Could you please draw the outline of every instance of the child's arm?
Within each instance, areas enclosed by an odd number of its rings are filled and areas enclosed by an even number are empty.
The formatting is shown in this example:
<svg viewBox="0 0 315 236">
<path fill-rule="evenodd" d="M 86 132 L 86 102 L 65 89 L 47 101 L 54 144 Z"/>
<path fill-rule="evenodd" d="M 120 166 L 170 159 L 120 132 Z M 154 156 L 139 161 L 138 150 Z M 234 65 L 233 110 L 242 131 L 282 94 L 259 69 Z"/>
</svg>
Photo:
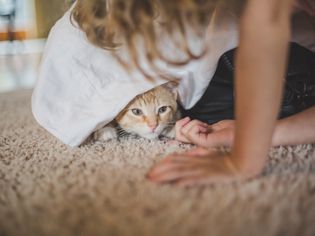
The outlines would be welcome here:
<svg viewBox="0 0 315 236">
<path fill-rule="evenodd" d="M 203 122 L 199 121 L 191 121 L 186 118 L 178 121 L 176 124 L 176 139 L 182 142 L 194 144 L 204 148 L 210 148 L 224 146 L 231 147 L 234 141 L 235 127 L 235 120 L 223 120 L 217 123 L 210 125 L 206 128 Z M 311 144 L 315 142 L 315 106 L 304 111 L 277 121 L 274 133 L 272 139 L 272 146 L 289 145 Z"/>
<path fill-rule="evenodd" d="M 286 118 L 278 121 L 272 141 L 272 146 L 287 145 L 291 145 L 308 144 L 315 143 L 315 106 L 302 112 Z"/>
<path fill-rule="evenodd" d="M 289 0 L 277 1 L 279 0 L 250 0 L 242 18 L 240 33 L 240 43 L 236 61 L 236 121 L 235 138 L 232 153 L 232 162 L 242 171 L 249 173 L 256 174 L 261 171 L 265 163 L 276 121 L 280 105 L 284 74 L 285 74 L 286 60 L 290 35 L 290 19 L 293 1 Z"/>
</svg>

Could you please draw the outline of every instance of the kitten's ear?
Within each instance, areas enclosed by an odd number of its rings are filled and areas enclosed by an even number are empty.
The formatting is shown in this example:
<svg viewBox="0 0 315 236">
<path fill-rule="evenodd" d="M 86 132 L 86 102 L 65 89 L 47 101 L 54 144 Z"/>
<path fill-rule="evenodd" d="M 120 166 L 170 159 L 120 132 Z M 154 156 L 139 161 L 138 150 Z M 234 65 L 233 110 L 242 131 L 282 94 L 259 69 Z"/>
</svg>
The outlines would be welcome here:
<svg viewBox="0 0 315 236">
<path fill-rule="evenodd" d="M 177 88 L 179 84 L 179 83 L 175 81 L 171 81 L 169 82 L 168 82 L 162 85 L 162 87 L 170 91 L 174 96 L 177 101 Z"/>
</svg>

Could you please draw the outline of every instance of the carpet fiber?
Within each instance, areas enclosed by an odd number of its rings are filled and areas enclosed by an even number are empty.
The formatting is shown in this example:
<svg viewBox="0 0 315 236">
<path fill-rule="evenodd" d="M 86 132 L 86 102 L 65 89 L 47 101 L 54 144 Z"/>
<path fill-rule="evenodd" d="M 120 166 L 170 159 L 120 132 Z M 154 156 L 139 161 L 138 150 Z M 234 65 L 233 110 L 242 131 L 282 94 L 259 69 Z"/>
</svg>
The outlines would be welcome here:
<svg viewBox="0 0 315 236">
<path fill-rule="evenodd" d="M 167 153 L 185 150 L 191 146 L 170 144 L 160 141 L 153 142 L 141 139 L 126 139 L 117 141 L 90 143 L 80 148 L 70 149 L 61 143 L 40 127 L 33 119 L 30 108 L 30 90 L 0 94 L 0 236 L 23 235 L 50 235 L 54 236 L 73 235 L 128 235 L 143 236 L 166 235 L 172 236 L 181 235 L 240 235 L 244 236 L 263 235 L 304 235 L 315 236 L 315 146 L 308 145 L 293 147 L 279 147 L 271 150 L 268 164 L 262 176 L 242 184 L 185 189 L 168 186 L 158 186 L 147 181 L 144 177 L 147 170 Z"/>
</svg>

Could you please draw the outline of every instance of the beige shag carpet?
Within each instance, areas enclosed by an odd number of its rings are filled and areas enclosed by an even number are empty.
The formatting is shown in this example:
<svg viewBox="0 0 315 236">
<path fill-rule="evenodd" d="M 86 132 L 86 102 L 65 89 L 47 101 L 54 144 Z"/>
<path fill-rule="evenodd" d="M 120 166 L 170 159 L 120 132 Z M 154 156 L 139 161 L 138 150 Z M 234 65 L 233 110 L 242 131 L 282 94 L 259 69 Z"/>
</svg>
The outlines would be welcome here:
<svg viewBox="0 0 315 236">
<path fill-rule="evenodd" d="M 190 146 L 171 145 L 161 141 L 152 142 L 140 139 L 127 139 L 120 141 L 90 143 L 83 147 L 71 150 L 57 140 L 36 124 L 31 114 L 30 105 L 31 90 L 0 94 L 0 236 L 18 235 L 45 236 L 91 235 L 112 236 L 120 235 L 151 236 L 159 235 L 180 236 L 238 235 L 242 236 L 267 235 L 281 236 L 300 235 L 315 236 L 315 146 L 308 145 L 295 147 L 283 147 L 271 150 L 269 163 L 264 172 L 263 176 L 243 184 L 185 189 L 168 186 L 158 186 L 147 181 L 143 176 L 149 168 L 167 153 L 186 149 Z"/>
</svg>

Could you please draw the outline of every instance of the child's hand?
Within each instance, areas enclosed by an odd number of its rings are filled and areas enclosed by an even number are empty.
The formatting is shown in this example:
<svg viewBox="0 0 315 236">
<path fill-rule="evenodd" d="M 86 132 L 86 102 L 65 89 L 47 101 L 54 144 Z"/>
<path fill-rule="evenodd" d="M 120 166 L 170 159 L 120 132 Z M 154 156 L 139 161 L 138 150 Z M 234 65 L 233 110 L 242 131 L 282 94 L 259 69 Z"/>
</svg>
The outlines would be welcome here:
<svg viewBox="0 0 315 236">
<path fill-rule="evenodd" d="M 262 168 L 258 169 L 256 167 L 254 172 L 248 172 L 243 169 L 239 163 L 235 163 L 236 158 L 234 158 L 229 154 L 213 150 L 203 150 L 199 148 L 198 149 L 179 154 L 180 153 L 174 153 L 169 155 L 164 159 L 155 165 L 149 172 L 147 176 L 150 181 L 158 183 L 172 183 L 179 186 L 190 187 L 190 186 L 203 185 L 218 183 L 227 183 L 252 177 L 260 173 Z"/>
<path fill-rule="evenodd" d="M 190 138 L 190 137 L 188 134 L 194 133 L 203 134 L 201 133 L 206 134 L 208 131 L 208 124 L 205 123 L 198 120 L 193 120 L 191 121 L 189 117 L 187 117 L 185 118 L 180 120 L 176 122 L 175 128 L 176 134 L 176 139 L 179 141 L 186 143 L 194 143 Z"/>
<path fill-rule="evenodd" d="M 231 120 L 227 120 L 221 121 L 212 125 L 209 125 L 203 122 L 196 120 L 190 121 L 190 118 L 184 118 L 176 123 L 176 139 L 181 142 L 192 143 L 202 147 L 231 146 L 233 142 L 234 136 L 235 121 Z"/>
</svg>

